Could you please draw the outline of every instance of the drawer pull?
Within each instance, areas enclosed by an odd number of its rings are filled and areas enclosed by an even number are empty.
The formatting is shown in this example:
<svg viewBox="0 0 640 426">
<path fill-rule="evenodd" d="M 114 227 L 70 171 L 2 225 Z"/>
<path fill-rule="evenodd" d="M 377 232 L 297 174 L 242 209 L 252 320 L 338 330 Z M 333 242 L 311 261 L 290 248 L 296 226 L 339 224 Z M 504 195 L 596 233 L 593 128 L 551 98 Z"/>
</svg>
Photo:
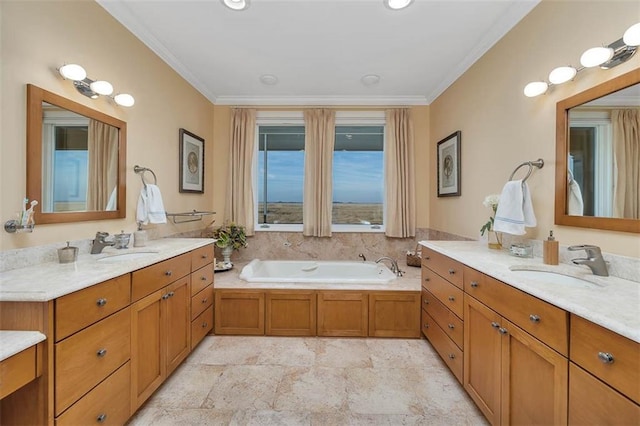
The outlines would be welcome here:
<svg viewBox="0 0 640 426">
<path fill-rule="evenodd" d="M 497 329 L 501 327 L 500 326 L 499 324 L 495 322 L 491 322 L 491 325 L 492 327 Z"/>
<path fill-rule="evenodd" d="M 207 279 L 207 277 L 203 276 L 202 275 L 200 279 L 203 281 L 206 281 Z"/>
<path fill-rule="evenodd" d="M 430 260 L 430 256 L 425 256 L 424 259 L 426 260 Z"/>
<path fill-rule="evenodd" d="M 449 269 L 448 272 L 450 275 L 454 275 L 455 274 L 455 270 L 453 269 Z"/>
<path fill-rule="evenodd" d="M 426 323 L 423 325 L 425 326 L 423 327 L 428 329 L 429 328 L 429 324 L 427 323 Z"/>
<path fill-rule="evenodd" d="M 97 415 L 96 421 L 100 423 L 104 422 L 106 420 L 107 416 L 107 415 L 103 413 L 98 416 Z"/>
<path fill-rule="evenodd" d="M 203 299 L 202 300 L 203 305 L 204 304 L 207 303 L 208 299 L 209 298 L 205 298 Z"/>
<path fill-rule="evenodd" d="M 477 281 L 471 281 L 470 286 L 473 288 L 477 288 L 479 284 L 478 283 Z"/>
<path fill-rule="evenodd" d="M 452 360 L 455 359 L 456 355 L 455 357 L 455 354 L 452 353 L 448 355 L 448 358 Z"/>
<path fill-rule="evenodd" d="M 500 328 L 498 329 L 500 333 L 501 334 L 505 335 L 508 334 L 508 330 L 504 328 Z"/>
<path fill-rule="evenodd" d="M 202 328 L 206 328 L 208 325 L 207 321 L 206 323 L 205 321 L 202 326 Z"/>
<path fill-rule="evenodd" d="M 172 297 L 176 294 L 172 291 L 168 293 L 168 297 Z"/>
<path fill-rule="evenodd" d="M 104 348 L 97 351 L 96 354 L 98 357 L 102 357 L 106 356 L 107 352 L 107 349 L 104 349 Z"/>
<path fill-rule="evenodd" d="M 455 325 L 450 323 L 449 322 L 448 327 L 449 329 L 453 330 L 455 327 Z"/>
<path fill-rule="evenodd" d="M 170 276 L 172 275 L 172 271 L 170 270 L 166 271 L 165 274 L 166 276 Z"/>
<path fill-rule="evenodd" d="M 207 259 L 208 256 L 205 254 L 206 255 L 201 255 L 202 260 L 203 259 Z"/>
<path fill-rule="evenodd" d="M 103 298 L 101 298 L 96 301 L 97 306 L 102 307 L 106 305 L 107 303 L 107 299 Z"/>
<path fill-rule="evenodd" d="M 424 299 L 423 303 L 427 305 L 429 304 L 429 303 L 428 299 Z"/>
<path fill-rule="evenodd" d="M 425 277 L 424 280 L 425 282 L 429 282 L 430 280 L 430 278 L 429 277 Z"/>
<path fill-rule="evenodd" d="M 598 357 L 603 363 L 607 364 L 611 364 L 614 362 L 614 358 L 612 354 L 611 353 L 603 352 L 598 352 Z"/>
<path fill-rule="evenodd" d="M 162 297 L 161 296 L 162 300 L 166 300 L 170 297 L 168 293 L 166 295 L 165 293 Z"/>
<path fill-rule="evenodd" d="M 448 300 L 452 302 L 455 301 L 455 297 L 454 296 L 450 296 L 449 295 Z"/>
<path fill-rule="evenodd" d="M 539 323 L 540 321 L 540 317 L 538 315 L 532 314 L 529 317 L 530 321 L 534 323 Z"/>
</svg>

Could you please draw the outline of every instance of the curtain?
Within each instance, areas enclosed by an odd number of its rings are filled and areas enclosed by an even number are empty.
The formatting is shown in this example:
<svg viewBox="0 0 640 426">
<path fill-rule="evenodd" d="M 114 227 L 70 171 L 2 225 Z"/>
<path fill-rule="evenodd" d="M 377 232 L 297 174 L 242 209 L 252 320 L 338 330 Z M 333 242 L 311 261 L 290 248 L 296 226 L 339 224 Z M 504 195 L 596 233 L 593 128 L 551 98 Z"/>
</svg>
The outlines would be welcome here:
<svg viewBox="0 0 640 426">
<path fill-rule="evenodd" d="M 612 123 L 614 152 L 616 171 L 614 194 L 614 217 L 633 219 L 640 219 L 640 113 L 640 109 L 621 109 L 612 111 L 611 115 Z"/>
<path fill-rule="evenodd" d="M 230 126 L 231 132 L 229 174 L 226 211 L 226 218 L 235 223 L 245 227 L 246 235 L 250 236 L 254 235 L 254 199 L 252 175 L 253 161 L 255 146 L 256 109 L 232 109 Z"/>
<path fill-rule="evenodd" d="M 385 182 L 386 212 L 385 235 L 389 237 L 406 238 L 415 236 L 416 220 L 415 191 L 414 153 L 413 126 L 409 109 L 404 108 L 386 110 L 385 168 Z"/>
<path fill-rule="evenodd" d="M 303 208 L 303 235 L 307 236 L 330 237 L 332 220 L 332 169 L 335 138 L 335 111 L 327 109 L 312 109 L 304 111 L 305 127 L 305 152 L 304 175 Z"/>
<path fill-rule="evenodd" d="M 96 120 L 90 119 L 88 129 L 88 176 L 87 199 L 87 210 L 92 211 L 115 210 L 117 204 L 112 200 L 117 199 L 118 158 L 118 141 L 119 129 L 115 127 Z"/>
</svg>

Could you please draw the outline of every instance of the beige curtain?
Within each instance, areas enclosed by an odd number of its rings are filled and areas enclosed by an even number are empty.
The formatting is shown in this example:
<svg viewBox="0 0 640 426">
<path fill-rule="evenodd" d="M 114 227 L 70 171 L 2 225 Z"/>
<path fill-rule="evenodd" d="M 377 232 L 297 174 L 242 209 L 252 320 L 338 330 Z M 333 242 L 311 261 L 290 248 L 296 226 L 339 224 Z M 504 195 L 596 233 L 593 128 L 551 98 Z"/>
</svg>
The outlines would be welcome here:
<svg viewBox="0 0 640 426">
<path fill-rule="evenodd" d="M 633 219 L 640 219 L 640 113 L 640 109 L 622 109 L 612 110 L 611 117 L 612 121 L 614 153 L 616 169 L 614 200 L 614 217 Z"/>
<path fill-rule="evenodd" d="M 304 111 L 305 127 L 305 151 L 303 209 L 303 235 L 307 236 L 330 237 L 332 220 L 332 168 L 335 137 L 335 111 L 327 109 L 313 109 Z"/>
<path fill-rule="evenodd" d="M 94 211 L 111 210 L 115 210 L 116 205 L 108 206 L 111 195 L 115 195 L 117 200 L 118 156 L 118 137 L 119 129 L 110 125 L 91 119 L 88 128 L 88 176 L 87 199 L 87 210 Z"/>
<path fill-rule="evenodd" d="M 244 227 L 248 236 L 254 235 L 254 202 L 252 172 L 255 143 L 256 109 L 232 109 L 230 126 L 231 132 L 229 174 L 226 210 L 226 218 Z"/>
<path fill-rule="evenodd" d="M 386 213 L 385 232 L 386 236 L 402 238 L 414 237 L 416 224 L 415 191 L 414 154 L 413 126 L 409 108 L 386 110 L 385 168 L 385 175 Z"/>
</svg>

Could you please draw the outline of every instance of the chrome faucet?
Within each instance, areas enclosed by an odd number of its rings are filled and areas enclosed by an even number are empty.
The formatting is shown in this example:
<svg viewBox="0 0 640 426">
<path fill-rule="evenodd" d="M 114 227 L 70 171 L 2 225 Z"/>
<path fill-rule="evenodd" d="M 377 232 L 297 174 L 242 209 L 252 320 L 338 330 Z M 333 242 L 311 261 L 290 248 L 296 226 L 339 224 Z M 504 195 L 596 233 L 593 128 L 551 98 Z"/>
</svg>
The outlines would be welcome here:
<svg viewBox="0 0 640 426">
<path fill-rule="evenodd" d="M 92 242 L 91 254 L 100 254 L 106 246 L 114 246 L 116 241 L 106 241 L 105 239 L 109 236 L 109 232 L 100 232 L 100 231 L 96 233 L 96 237 Z"/>
<path fill-rule="evenodd" d="M 363 262 L 366 262 L 366 256 L 362 253 L 361 253 L 357 256 L 363 260 Z"/>
<path fill-rule="evenodd" d="M 579 265 L 585 265 L 589 267 L 594 275 L 603 276 L 609 276 L 606 263 L 602 255 L 601 250 L 598 246 L 590 245 L 574 245 L 567 248 L 570 251 L 586 250 L 587 258 L 580 258 L 572 259 L 572 263 Z"/>
<path fill-rule="evenodd" d="M 396 260 L 393 259 L 387 256 L 384 256 L 375 261 L 375 263 L 378 263 L 385 260 L 386 260 L 390 261 L 391 267 L 391 272 L 395 274 L 397 275 L 395 276 L 401 277 L 404 273 L 404 272 L 400 270 Z"/>
</svg>

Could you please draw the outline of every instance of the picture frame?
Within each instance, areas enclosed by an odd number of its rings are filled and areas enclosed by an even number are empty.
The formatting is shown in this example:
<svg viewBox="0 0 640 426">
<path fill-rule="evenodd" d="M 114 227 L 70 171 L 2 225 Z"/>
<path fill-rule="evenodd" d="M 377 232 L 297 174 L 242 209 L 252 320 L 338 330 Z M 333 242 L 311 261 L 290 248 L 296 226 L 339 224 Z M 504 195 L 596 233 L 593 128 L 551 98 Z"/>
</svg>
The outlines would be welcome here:
<svg viewBox="0 0 640 426">
<path fill-rule="evenodd" d="M 204 139 L 183 128 L 179 128 L 179 193 L 195 193 L 204 194 Z"/>
<path fill-rule="evenodd" d="M 437 143 L 437 197 L 461 196 L 461 131 L 456 131 Z"/>
</svg>

